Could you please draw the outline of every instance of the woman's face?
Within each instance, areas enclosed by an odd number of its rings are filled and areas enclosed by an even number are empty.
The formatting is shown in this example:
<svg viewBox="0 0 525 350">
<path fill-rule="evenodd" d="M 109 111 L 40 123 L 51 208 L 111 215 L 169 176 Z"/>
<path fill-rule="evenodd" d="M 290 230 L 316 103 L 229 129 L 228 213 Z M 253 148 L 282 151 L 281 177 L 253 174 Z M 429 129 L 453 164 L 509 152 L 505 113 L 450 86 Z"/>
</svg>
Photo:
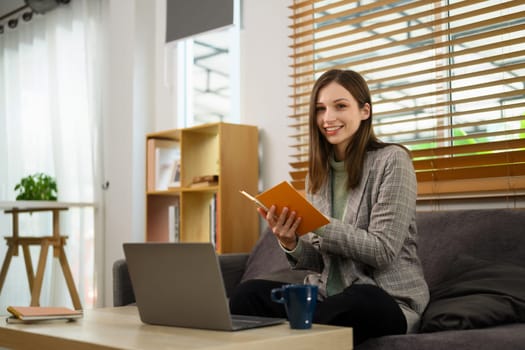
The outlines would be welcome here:
<svg viewBox="0 0 525 350">
<path fill-rule="evenodd" d="M 329 143 L 335 146 L 335 156 L 338 161 L 343 160 L 346 148 L 359 127 L 362 120 L 368 119 L 370 115 L 370 107 L 367 102 L 363 108 L 359 108 L 358 103 L 346 88 L 335 82 L 332 82 L 319 90 L 316 104 L 317 122 L 318 127 Z"/>
</svg>

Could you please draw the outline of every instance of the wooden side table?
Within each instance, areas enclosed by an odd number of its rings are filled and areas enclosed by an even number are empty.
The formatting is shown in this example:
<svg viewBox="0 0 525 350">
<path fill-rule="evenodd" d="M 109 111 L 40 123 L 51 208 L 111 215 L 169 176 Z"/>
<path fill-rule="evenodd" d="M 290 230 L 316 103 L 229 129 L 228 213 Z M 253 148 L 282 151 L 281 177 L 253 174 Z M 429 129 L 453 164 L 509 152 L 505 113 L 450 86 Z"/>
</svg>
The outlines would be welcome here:
<svg viewBox="0 0 525 350">
<path fill-rule="evenodd" d="M 22 247 L 31 296 L 31 306 L 39 306 L 40 297 L 44 273 L 46 265 L 49 248 L 53 246 L 53 256 L 58 258 L 67 284 L 74 308 L 78 310 L 82 309 L 80 300 L 64 249 L 67 237 L 60 234 L 59 215 L 61 211 L 69 210 L 67 206 L 42 206 L 36 205 L 33 207 L 29 206 L 24 208 L 14 207 L 3 211 L 12 215 L 12 221 L 13 231 L 11 237 L 4 237 L 8 247 L 0 273 L 0 294 L 2 289 L 12 257 L 19 255 L 19 246 Z M 53 230 L 51 236 L 28 237 L 20 236 L 19 231 L 19 213 L 52 212 Z M 32 245 L 39 245 L 41 249 L 37 269 L 35 274 L 33 269 L 33 265 L 29 247 Z"/>
</svg>

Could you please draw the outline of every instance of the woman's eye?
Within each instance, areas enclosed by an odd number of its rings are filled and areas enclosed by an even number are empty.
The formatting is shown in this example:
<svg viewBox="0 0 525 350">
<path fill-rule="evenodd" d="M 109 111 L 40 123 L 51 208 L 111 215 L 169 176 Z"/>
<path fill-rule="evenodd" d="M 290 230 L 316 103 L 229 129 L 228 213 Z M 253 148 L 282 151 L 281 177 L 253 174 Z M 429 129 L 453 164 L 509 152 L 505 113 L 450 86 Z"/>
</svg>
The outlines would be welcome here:
<svg viewBox="0 0 525 350">
<path fill-rule="evenodd" d="M 344 104 L 338 104 L 337 107 L 338 109 L 342 109 L 346 108 L 346 105 Z"/>
<path fill-rule="evenodd" d="M 325 110 L 326 108 L 323 106 L 317 106 L 316 108 L 316 112 L 321 112 Z"/>
</svg>

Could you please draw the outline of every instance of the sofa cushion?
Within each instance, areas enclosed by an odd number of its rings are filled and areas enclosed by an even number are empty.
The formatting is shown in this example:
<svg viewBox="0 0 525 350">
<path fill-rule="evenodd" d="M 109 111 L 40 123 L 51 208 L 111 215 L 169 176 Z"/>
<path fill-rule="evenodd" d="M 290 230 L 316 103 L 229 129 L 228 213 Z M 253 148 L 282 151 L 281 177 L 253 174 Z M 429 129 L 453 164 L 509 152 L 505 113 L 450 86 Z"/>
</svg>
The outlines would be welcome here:
<svg viewBox="0 0 525 350">
<path fill-rule="evenodd" d="M 241 281 L 258 278 L 290 283 L 302 283 L 308 271 L 296 270 L 291 270 L 290 266 L 284 252 L 280 247 L 279 244 L 270 229 L 265 229 L 259 240 L 250 254 Z"/>
<path fill-rule="evenodd" d="M 502 262 L 503 261 L 525 267 L 525 241 L 522 230 L 525 226 L 525 209 L 477 209 L 475 210 L 418 211 L 416 215 L 418 232 L 418 251 L 423 267 L 426 281 L 431 289 L 437 286 L 443 279 L 453 265 L 454 258 L 462 254 L 468 255 L 483 259 Z"/>
<path fill-rule="evenodd" d="M 453 350 L 457 349 L 464 350 L 511 350 L 522 349 L 525 342 L 525 324 L 512 324 L 484 329 L 460 330 L 427 333 L 416 333 L 400 335 L 392 335 L 369 339 L 355 347 L 355 350 L 438 350 L 449 349 Z"/>
<path fill-rule="evenodd" d="M 469 329 L 480 328 L 510 323 L 525 322 L 525 268 L 512 264 L 489 261 L 463 255 L 458 257 L 450 267 L 450 271 L 440 283 L 431 290 L 430 302 L 421 320 L 420 331 L 425 332 L 431 332 L 447 330 Z"/>
</svg>

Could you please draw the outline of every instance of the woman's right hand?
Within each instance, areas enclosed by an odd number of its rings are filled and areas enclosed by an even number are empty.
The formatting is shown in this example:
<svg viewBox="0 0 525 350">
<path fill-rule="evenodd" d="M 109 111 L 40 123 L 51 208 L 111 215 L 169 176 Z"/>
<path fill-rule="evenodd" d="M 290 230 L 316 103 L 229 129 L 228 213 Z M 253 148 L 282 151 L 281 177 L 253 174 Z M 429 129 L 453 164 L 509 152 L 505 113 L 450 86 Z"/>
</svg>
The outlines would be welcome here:
<svg viewBox="0 0 525 350">
<path fill-rule="evenodd" d="M 297 246 L 298 238 L 296 231 L 301 221 L 301 217 L 296 217 L 296 212 L 294 211 L 289 212 L 287 207 L 283 208 L 281 214 L 277 217 L 276 208 L 273 204 L 267 212 L 261 208 L 257 208 L 260 214 L 267 222 L 274 235 L 279 241 L 282 246 L 288 250 L 293 250 Z"/>
</svg>

